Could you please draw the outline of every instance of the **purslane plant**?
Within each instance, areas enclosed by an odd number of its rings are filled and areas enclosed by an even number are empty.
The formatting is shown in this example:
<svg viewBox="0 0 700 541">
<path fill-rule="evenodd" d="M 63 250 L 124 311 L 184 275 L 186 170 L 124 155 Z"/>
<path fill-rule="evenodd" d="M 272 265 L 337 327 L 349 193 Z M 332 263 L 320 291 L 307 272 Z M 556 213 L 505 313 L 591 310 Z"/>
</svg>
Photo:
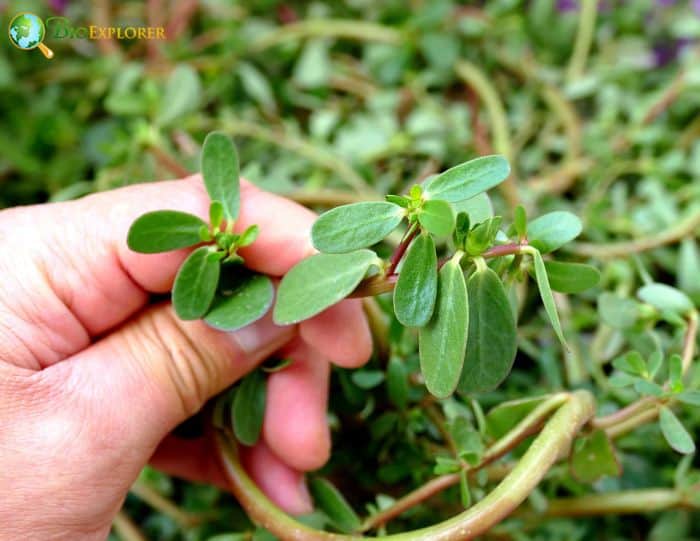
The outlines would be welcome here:
<svg viewBox="0 0 700 541">
<path fill-rule="evenodd" d="M 257 224 L 250 226 L 239 234 L 233 232 L 239 214 L 240 200 L 239 161 L 236 149 L 230 138 L 214 131 L 206 137 L 201 151 L 201 172 L 206 189 L 211 199 L 208 224 L 195 215 L 173 210 L 163 210 L 146 213 L 135 221 L 128 232 L 127 243 L 133 251 L 150 254 L 197 246 L 182 263 L 177 273 L 172 291 L 172 301 L 176 314 L 183 320 L 203 319 L 209 325 L 222 331 L 233 331 L 257 321 L 269 310 L 274 298 L 273 284 L 268 276 L 252 271 L 243 266 L 244 260 L 237 251 L 254 242 L 259 232 Z M 229 407 L 236 436 L 241 443 L 252 446 L 259 438 L 265 406 L 266 380 L 260 370 L 254 370 L 219 401 L 219 409 L 224 406 Z"/>
<path fill-rule="evenodd" d="M 487 156 L 461 164 L 410 189 L 407 195 L 388 195 L 385 201 L 356 203 L 335 208 L 320 216 L 312 228 L 312 241 L 320 253 L 298 263 L 281 281 L 273 316 L 278 324 L 291 324 L 310 318 L 345 298 L 393 292 L 393 310 L 397 323 L 417 330 L 420 367 L 427 390 L 439 399 L 458 391 L 466 395 L 495 389 L 510 372 L 517 350 L 517 284 L 533 276 L 555 335 L 567 348 L 552 292 L 577 293 L 597 284 L 600 275 L 593 266 L 542 258 L 575 238 L 582 231 L 579 219 L 569 212 L 555 211 L 528 222 L 524 208 L 516 207 L 511 225 L 503 229 L 501 216 L 494 216 L 486 192 L 509 176 L 508 164 L 501 156 Z M 220 460 L 234 493 L 252 517 L 281 538 L 313 540 L 351 539 L 390 520 L 409 505 L 457 482 L 465 511 L 447 522 L 394 537 L 403 540 L 471 538 L 490 528 L 528 496 L 556 460 L 568 455 L 572 478 L 586 484 L 621 471 L 611 439 L 658 416 L 662 435 L 675 451 L 693 453 L 696 444 L 670 408 L 678 404 L 700 404 L 697 390 L 687 388 L 683 379 L 693 358 L 698 316 L 691 299 L 669 285 L 649 283 L 636 292 L 642 303 L 603 294 L 600 299 L 601 318 L 618 329 L 664 321 L 685 330 L 683 354 L 665 357 L 657 350 L 646 359 L 635 350 L 615 358 L 609 384 L 617 389 L 634 389 L 637 401 L 607 416 L 593 418 L 594 404 L 589 392 L 563 393 L 499 403 L 484 416 L 479 432 L 468 424 L 449 426 L 456 449 L 454 457 L 436 456 L 436 488 L 429 484 L 362 522 L 337 489 L 323 478 L 312 479 L 311 492 L 331 527 L 351 537 L 312 530 L 288 517 L 266 499 L 242 469 L 230 439 L 252 446 L 260 437 L 267 393 L 265 372 L 283 370 L 292 360 L 284 359 L 254 371 L 215 401 L 212 414 Z M 136 219 L 129 232 L 128 245 L 137 252 L 150 253 L 194 247 L 177 274 L 171 298 L 181 319 L 201 319 L 222 330 L 234 330 L 261 318 L 272 306 L 273 288 L 269 278 L 246 269 L 237 250 L 255 241 L 257 226 L 233 233 L 240 203 L 237 154 L 230 139 L 215 132 L 206 137 L 202 150 L 202 175 L 211 200 L 209 225 L 198 217 L 173 210 L 151 212 Z M 491 493 L 472 506 L 468 474 L 497 460 L 545 424 L 540 434 L 515 467 Z M 387 365 L 387 390 L 396 407 L 407 406 L 406 370 L 400 360 L 392 356 Z M 392 234 L 405 221 L 405 230 L 392 256 L 385 262 L 370 248 Z"/>
<path fill-rule="evenodd" d="M 233 331 L 254 322 L 263 316 L 272 304 L 274 293 L 271 280 L 266 276 L 246 269 L 238 250 L 253 243 L 260 231 L 255 224 L 239 234 L 234 233 L 234 226 L 239 213 L 240 201 L 239 164 L 237 152 L 233 143 L 227 136 L 214 132 L 206 137 L 202 149 L 201 170 L 205 187 L 211 199 L 208 224 L 195 215 L 173 210 L 163 210 L 146 213 L 135 221 L 128 232 L 127 243 L 132 250 L 150 254 L 197 246 L 182 264 L 176 276 L 172 293 L 172 302 L 178 317 L 184 320 L 204 319 L 208 324 L 220 330 Z"/>
<path fill-rule="evenodd" d="M 418 329 L 420 365 L 427 389 L 437 398 L 445 398 L 457 390 L 464 393 L 489 391 L 497 387 L 511 370 L 516 354 L 515 284 L 533 273 L 547 315 L 559 340 L 566 346 L 552 290 L 570 293 L 580 291 L 596 285 L 599 275 L 595 268 L 584 264 L 544 260 L 542 256 L 556 250 L 575 238 L 581 231 L 581 223 L 575 215 L 564 211 L 552 212 L 529 222 L 522 206 L 516 209 L 513 222 L 505 231 L 501 229 L 502 217 L 493 215 L 484 192 L 505 180 L 511 169 L 502 156 L 486 156 L 463 163 L 412 187 L 407 195 L 387 195 L 386 201 L 364 202 L 337 207 L 321 215 L 312 228 L 312 243 L 321 253 L 306 259 L 290 270 L 281 282 L 273 317 L 278 324 L 291 324 L 310 318 L 348 296 L 364 296 L 393 289 L 393 305 L 396 318 L 402 325 Z M 392 257 L 385 262 L 369 248 L 385 239 L 405 220 L 406 230 Z M 438 260 L 438 248 L 446 254 Z"/>
</svg>

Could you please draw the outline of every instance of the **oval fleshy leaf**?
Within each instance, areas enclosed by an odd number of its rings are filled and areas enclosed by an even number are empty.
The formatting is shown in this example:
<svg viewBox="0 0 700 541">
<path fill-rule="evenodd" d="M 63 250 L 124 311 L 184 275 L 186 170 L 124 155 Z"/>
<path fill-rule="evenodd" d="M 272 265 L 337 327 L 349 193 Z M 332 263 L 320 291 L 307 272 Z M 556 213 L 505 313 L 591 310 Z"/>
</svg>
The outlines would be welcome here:
<svg viewBox="0 0 700 541">
<path fill-rule="evenodd" d="M 575 440 L 570 458 L 570 467 L 572 475 L 582 483 L 592 483 L 605 476 L 620 476 L 621 468 L 616 456 L 612 443 L 604 430 L 598 429 L 587 435 L 581 436 Z"/>
<path fill-rule="evenodd" d="M 135 220 L 128 231 L 127 242 L 130 249 L 141 253 L 158 253 L 193 246 L 201 242 L 200 235 L 201 228 L 208 226 L 205 222 L 195 215 L 183 212 L 171 210 L 164 210 L 146 213 Z"/>
<path fill-rule="evenodd" d="M 529 244 L 534 247 L 542 253 L 549 253 L 559 248 L 574 239 L 581 233 L 582 227 L 580 219 L 575 215 L 569 212 L 563 211 L 555 211 L 541 216 L 530 222 L 527 227 L 528 237 Z"/>
<path fill-rule="evenodd" d="M 274 289 L 271 279 L 265 275 L 255 273 L 238 265 L 227 265 L 223 270 L 218 290 L 210 309 L 204 319 L 211 326 L 220 330 L 230 332 L 246 326 L 263 317 L 272 304 L 274 296 Z"/>
<path fill-rule="evenodd" d="M 531 397 L 502 402 L 490 410 L 485 416 L 487 433 L 494 439 L 500 439 L 514 427 L 532 411 L 546 400 L 548 396 L 540 396 L 536 397 Z"/>
<path fill-rule="evenodd" d="M 421 210 L 418 216 L 418 220 L 422 227 L 430 233 L 439 237 L 445 237 L 451 234 L 455 226 L 455 217 L 453 209 L 447 201 L 441 200 L 429 200 L 424 202 Z"/>
<path fill-rule="evenodd" d="M 368 247 L 382 240 L 398 226 L 406 212 L 401 207 L 393 203 L 377 201 L 356 203 L 337 207 L 322 214 L 313 225 L 311 233 L 314 246 L 319 250 L 326 253 L 344 253 L 359 249 Z"/>
<path fill-rule="evenodd" d="M 660 283 L 650 283 L 640 288 L 637 292 L 637 296 L 643 301 L 662 311 L 668 311 L 683 314 L 691 312 L 694 308 L 693 303 L 687 295 L 681 291 L 668 285 Z"/>
<path fill-rule="evenodd" d="M 535 277 L 544 307 L 553 329 L 557 337 L 565 349 L 568 349 L 563 333 L 554 298 L 549 282 L 545 266 L 540 252 L 536 250 L 529 251 L 533 257 Z"/>
<path fill-rule="evenodd" d="M 456 215 L 462 212 L 467 213 L 472 224 L 476 224 L 485 221 L 494 216 L 494 211 L 492 203 L 487 193 L 484 192 L 469 199 L 457 202 L 450 202 Z"/>
<path fill-rule="evenodd" d="M 276 303 L 273 314 L 274 321 L 278 324 L 291 324 L 310 318 L 343 299 L 355 289 L 372 265 L 380 265 L 381 262 L 374 252 L 367 250 L 359 250 L 345 254 L 318 254 L 305 259 L 292 268 L 284 277 L 279 285 Z"/>
<path fill-rule="evenodd" d="M 517 349 L 516 325 L 505 289 L 498 275 L 491 268 L 486 267 L 471 274 L 468 283 L 468 290 L 470 311 L 469 320 L 469 335 L 465 361 L 459 384 L 459 390 L 464 393 L 483 392 L 495 389 L 510 373 Z"/>
<path fill-rule="evenodd" d="M 556 291 L 564 293 L 577 293 L 593 287 L 598 284 L 600 277 L 600 272 L 595 267 L 585 264 L 567 262 L 547 261 L 544 264 L 551 288 Z"/>
<path fill-rule="evenodd" d="M 313 478 L 309 484 L 309 488 L 314 500 L 317 505 L 328 517 L 336 528 L 343 533 L 351 533 L 357 531 L 361 525 L 361 520 L 341 493 L 328 481 L 322 478 Z"/>
<path fill-rule="evenodd" d="M 424 188 L 424 195 L 426 199 L 441 199 L 450 202 L 456 202 L 468 199 L 497 185 L 506 179 L 510 173 L 510 167 L 506 159 L 498 154 L 474 159 L 451 168 L 427 181 Z"/>
<path fill-rule="evenodd" d="M 239 160 L 235 145 L 229 137 L 219 132 L 211 132 L 205 139 L 201 154 L 201 170 L 205 186 L 210 197 L 214 201 L 219 201 L 223 205 L 225 218 L 233 221 L 238 217 L 240 202 Z"/>
<path fill-rule="evenodd" d="M 513 227 L 515 231 L 519 238 L 526 238 L 527 234 L 527 215 L 525 210 L 522 205 L 518 205 L 514 212 L 514 216 Z"/>
<path fill-rule="evenodd" d="M 388 362 L 386 373 L 386 388 L 389 399 L 395 406 L 401 409 L 405 408 L 408 403 L 408 399 L 409 389 L 407 372 L 403 360 L 393 355 Z"/>
<path fill-rule="evenodd" d="M 695 444 L 691 436 L 681 422 L 669 408 L 665 406 L 661 406 L 659 410 L 659 418 L 661 430 L 667 442 L 673 449 L 682 454 L 689 454 L 695 451 Z"/>
<path fill-rule="evenodd" d="M 264 374 L 259 370 L 255 370 L 244 377 L 239 387 L 235 392 L 231 413 L 234 433 L 237 439 L 244 445 L 251 446 L 257 443 L 261 432 L 265 411 L 267 388 L 267 380 Z"/>
<path fill-rule="evenodd" d="M 394 290 L 393 299 L 395 313 L 398 320 L 405 326 L 420 327 L 428 323 L 433 313 L 437 292 L 438 275 L 436 250 L 432 237 L 426 233 L 418 235 L 410 246 L 403 260 L 400 273 Z"/>
<path fill-rule="evenodd" d="M 632 299 L 609 292 L 603 292 L 598 299 L 598 312 L 602 321 L 613 328 L 620 329 L 626 329 L 635 325 L 640 315 L 638 303 Z"/>
<path fill-rule="evenodd" d="M 467 290 L 462 269 L 457 261 L 453 259 L 447 262 L 439 271 L 437 298 L 434 313 L 428 324 L 419 330 L 419 349 L 420 365 L 428 391 L 438 398 L 444 398 L 453 393 L 459 380 L 464 360 L 469 317 Z"/>
<path fill-rule="evenodd" d="M 172 292 L 172 300 L 174 308 L 179 318 L 185 320 L 199 319 L 205 315 L 212 303 L 216 291 L 220 273 L 220 264 L 209 247 L 203 246 L 192 252 L 182 265 L 177 274 Z"/>
</svg>

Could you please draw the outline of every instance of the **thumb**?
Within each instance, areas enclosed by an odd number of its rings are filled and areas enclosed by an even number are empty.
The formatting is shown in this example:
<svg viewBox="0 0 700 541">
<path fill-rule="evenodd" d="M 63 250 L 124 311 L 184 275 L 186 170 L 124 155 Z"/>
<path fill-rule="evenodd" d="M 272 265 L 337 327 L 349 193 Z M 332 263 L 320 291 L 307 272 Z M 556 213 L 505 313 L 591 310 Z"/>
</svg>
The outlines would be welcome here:
<svg viewBox="0 0 700 541">
<path fill-rule="evenodd" d="M 181 422 L 195 413 L 211 398 L 239 379 L 294 336 L 295 327 L 280 327 L 273 324 L 270 315 L 243 329 L 229 334 L 215 330 L 200 321 L 181 321 L 168 302 L 149 308 L 100 341 L 53 368 L 71 371 L 82 381 L 87 380 L 91 397 L 101 402 L 98 407 L 88 401 L 84 419 L 98 414 L 97 423 L 101 431 L 112 429 L 132 449 L 136 446 L 152 452 L 165 435 Z M 109 404 L 103 404 L 106 396 L 110 397 Z"/>
</svg>

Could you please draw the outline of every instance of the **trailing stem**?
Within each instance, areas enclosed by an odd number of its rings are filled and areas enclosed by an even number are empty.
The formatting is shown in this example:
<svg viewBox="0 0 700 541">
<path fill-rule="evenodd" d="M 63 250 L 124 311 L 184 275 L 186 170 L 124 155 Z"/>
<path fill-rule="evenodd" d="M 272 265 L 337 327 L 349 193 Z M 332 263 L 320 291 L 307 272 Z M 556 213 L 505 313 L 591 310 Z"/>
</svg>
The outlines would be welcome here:
<svg viewBox="0 0 700 541">
<path fill-rule="evenodd" d="M 560 456 L 568 453 L 572 442 L 579 430 L 592 416 L 595 408 L 592 395 L 584 390 L 564 396 L 564 402 L 547 423 L 518 463 L 499 485 L 485 498 L 467 510 L 448 520 L 433 526 L 406 533 L 386 536 L 388 541 L 445 541 L 468 540 L 482 534 L 508 515 L 522 503 L 546 474 L 550 467 Z M 217 431 L 215 435 L 218 454 L 225 474 L 236 497 L 253 519 L 281 539 L 291 541 L 350 541 L 364 539 L 361 535 L 342 535 L 314 530 L 287 515 L 268 499 L 252 481 L 241 465 L 231 438 Z"/>
</svg>

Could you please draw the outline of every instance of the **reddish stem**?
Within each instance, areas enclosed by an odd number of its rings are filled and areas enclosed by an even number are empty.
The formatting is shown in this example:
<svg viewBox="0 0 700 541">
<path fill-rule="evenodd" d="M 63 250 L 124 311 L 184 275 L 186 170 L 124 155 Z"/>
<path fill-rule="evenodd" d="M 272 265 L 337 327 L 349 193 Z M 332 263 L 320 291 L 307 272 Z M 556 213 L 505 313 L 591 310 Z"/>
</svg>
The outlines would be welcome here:
<svg viewBox="0 0 700 541">
<path fill-rule="evenodd" d="M 393 275 L 401 259 L 402 258 L 411 242 L 415 237 L 418 234 L 419 228 L 414 226 L 413 230 L 410 230 L 398 246 L 392 255 L 389 266 L 386 273 L 388 277 L 389 276 Z"/>
</svg>

